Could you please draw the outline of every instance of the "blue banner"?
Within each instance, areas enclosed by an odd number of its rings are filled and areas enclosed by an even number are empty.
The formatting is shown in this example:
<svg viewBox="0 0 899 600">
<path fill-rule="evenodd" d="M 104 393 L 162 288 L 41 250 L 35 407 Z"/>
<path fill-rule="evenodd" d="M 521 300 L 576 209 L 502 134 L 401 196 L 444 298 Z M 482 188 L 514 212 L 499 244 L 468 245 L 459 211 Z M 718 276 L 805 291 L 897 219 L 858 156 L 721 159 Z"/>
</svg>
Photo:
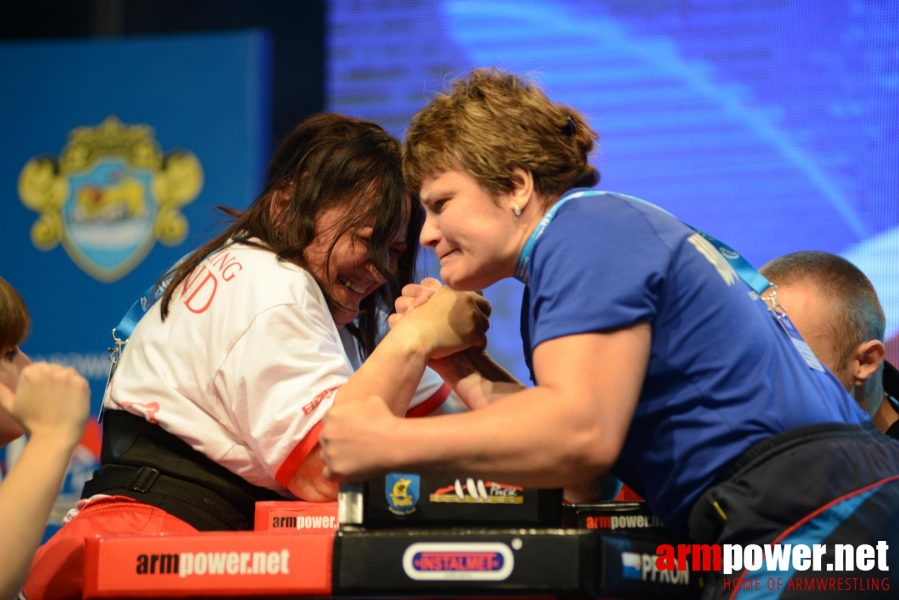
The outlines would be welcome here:
<svg viewBox="0 0 899 600">
<path fill-rule="evenodd" d="M 92 412 L 97 414 L 109 365 L 106 349 L 111 346 L 111 329 L 140 294 L 183 254 L 197 246 L 219 219 L 212 208 L 217 205 L 244 207 L 256 196 L 268 156 L 270 43 L 263 32 L 249 31 L 223 34 L 114 40 L 0 44 L 0 133 L 0 274 L 20 292 L 32 313 L 32 332 L 21 349 L 32 358 L 71 365 L 91 382 Z M 84 481 L 91 476 L 99 455 L 100 429 L 92 418 L 81 446 L 77 448 L 53 514 L 49 533 L 78 498 Z M 6 468 L 12 465 L 23 441 L 6 449 Z"/>
</svg>

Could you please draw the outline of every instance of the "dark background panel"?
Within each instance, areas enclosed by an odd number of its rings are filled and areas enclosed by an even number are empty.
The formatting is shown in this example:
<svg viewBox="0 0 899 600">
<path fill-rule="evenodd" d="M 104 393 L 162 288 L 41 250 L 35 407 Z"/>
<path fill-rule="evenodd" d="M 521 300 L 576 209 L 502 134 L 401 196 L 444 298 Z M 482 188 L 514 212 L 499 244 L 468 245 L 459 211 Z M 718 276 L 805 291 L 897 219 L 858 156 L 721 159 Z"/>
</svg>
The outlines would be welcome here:
<svg viewBox="0 0 899 600">
<path fill-rule="evenodd" d="M 270 139 L 273 146 L 294 125 L 308 115 L 323 110 L 324 104 L 326 1 L 322 0 L 275 1 L 219 0 L 42 0 L 35 2 L 0 2 L 0 40 L 14 40 L 151 35 L 258 28 L 268 32 L 273 44 L 272 97 Z"/>
</svg>

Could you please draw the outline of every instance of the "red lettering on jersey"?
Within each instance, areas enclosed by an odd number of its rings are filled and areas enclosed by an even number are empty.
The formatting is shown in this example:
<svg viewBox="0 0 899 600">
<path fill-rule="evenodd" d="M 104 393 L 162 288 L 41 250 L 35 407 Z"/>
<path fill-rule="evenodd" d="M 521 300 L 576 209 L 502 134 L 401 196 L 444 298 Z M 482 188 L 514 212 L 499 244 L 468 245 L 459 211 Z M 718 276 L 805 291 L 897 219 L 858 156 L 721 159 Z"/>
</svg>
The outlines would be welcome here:
<svg viewBox="0 0 899 600">
<path fill-rule="evenodd" d="M 219 278 L 211 271 L 210 266 L 214 268 L 220 274 L 223 281 L 230 281 L 244 268 L 228 251 L 223 249 L 210 257 L 189 275 L 184 280 L 182 291 L 183 302 L 190 311 L 196 314 L 204 313 L 209 308 L 216 294 Z M 189 290 L 193 290 L 188 297 L 187 294 Z"/>
<path fill-rule="evenodd" d="M 209 307 L 215 295 L 217 287 L 217 279 L 213 273 L 207 271 L 205 277 L 194 290 L 184 301 L 185 306 L 192 312 L 198 314 L 205 312 Z M 205 297 L 205 304 L 200 304 Z M 203 295 L 198 298 L 197 297 L 203 291 Z"/>
<path fill-rule="evenodd" d="M 309 415 L 319 404 L 333 392 L 339 388 L 335 387 L 326 390 L 317 395 L 314 399 L 305 405 L 304 405 L 302 409 L 305 415 Z"/>
<path fill-rule="evenodd" d="M 229 281 L 233 279 L 238 272 L 242 270 L 242 265 L 226 250 L 222 250 L 210 258 L 210 263 L 217 268 L 224 281 Z"/>
<path fill-rule="evenodd" d="M 187 291 L 206 269 L 205 265 L 201 264 L 190 274 L 184 279 L 181 292 L 183 296 Z"/>
</svg>

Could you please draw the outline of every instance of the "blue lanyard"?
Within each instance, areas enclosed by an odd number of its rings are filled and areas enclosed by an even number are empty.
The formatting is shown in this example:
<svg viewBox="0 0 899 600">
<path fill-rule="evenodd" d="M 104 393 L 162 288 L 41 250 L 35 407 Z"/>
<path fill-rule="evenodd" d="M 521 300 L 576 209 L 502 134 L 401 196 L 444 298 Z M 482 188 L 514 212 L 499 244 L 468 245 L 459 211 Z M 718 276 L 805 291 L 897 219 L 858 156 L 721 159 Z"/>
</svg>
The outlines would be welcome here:
<svg viewBox="0 0 899 600">
<path fill-rule="evenodd" d="M 770 282 L 739 254 L 728 245 L 696 228 L 686 224 L 685 225 L 708 241 L 729 264 L 737 274 L 755 293 L 760 298 L 766 301 L 768 309 L 807 365 L 816 371 L 824 371 L 824 368 L 799 333 L 781 306 L 776 302 L 776 289 L 767 297 L 761 298 L 762 293 L 772 286 Z M 582 197 L 604 195 L 610 193 L 591 190 L 577 190 L 564 195 L 543 217 L 524 245 L 515 270 L 515 278 L 528 284 L 528 266 L 536 242 L 556 215 L 560 207 L 569 200 Z M 618 194 L 624 198 L 650 206 L 675 218 L 662 208 L 636 198 Z"/>
<path fill-rule="evenodd" d="M 126 343 L 132 334 L 138 322 L 155 304 L 164 294 L 166 289 L 174 276 L 177 266 L 191 254 L 187 254 L 178 260 L 161 282 L 152 285 L 134 302 L 120 321 L 112 330 L 112 337 L 114 341 L 114 346 L 108 349 L 109 354 L 110 366 L 106 384 L 104 389 L 108 388 L 115 372 Z M 102 422 L 103 415 L 105 411 L 105 397 L 101 402 L 98 418 L 98 422 Z"/>
<path fill-rule="evenodd" d="M 579 190 L 570 192 L 562 196 L 545 214 L 527 240 L 520 254 L 515 271 L 515 278 L 524 283 L 528 283 L 528 268 L 533 250 L 537 241 L 554 218 L 561 206 L 570 200 L 581 197 L 605 195 L 609 193 L 593 190 Z M 756 294 L 760 295 L 771 286 L 770 282 L 762 275 L 745 259 L 728 245 L 708 234 L 685 223 L 685 225 L 700 235 L 712 244 L 737 273 Z M 637 198 L 618 194 L 623 197 L 652 207 L 676 218 L 667 211 L 657 206 Z"/>
<path fill-rule="evenodd" d="M 192 254 L 188 253 L 180 258 L 172 267 L 166 276 L 160 283 L 151 285 L 132 305 L 118 324 L 112 331 L 113 338 L 119 350 L 124 346 L 139 321 L 155 304 L 164 293 L 175 274 L 175 271 L 180 264 Z M 236 242 L 232 239 L 223 246 L 207 255 L 204 259 L 219 251 L 225 249 Z"/>
<path fill-rule="evenodd" d="M 162 282 L 150 286 L 132 305 L 113 330 L 113 338 L 117 341 L 126 342 L 131 335 L 138 322 L 155 304 L 164 293 L 167 287 L 174 275 L 174 270 L 177 264 Z"/>
<path fill-rule="evenodd" d="M 528 268 L 532 252 L 537 241 L 542 235 L 547 227 L 555 217 L 560 207 L 570 200 L 587 195 L 595 195 L 601 192 L 596 192 L 574 191 L 562 196 L 545 214 L 539 222 L 534 230 L 527 240 L 520 254 L 515 271 L 514 277 L 523 283 L 527 284 L 529 275 Z"/>
</svg>

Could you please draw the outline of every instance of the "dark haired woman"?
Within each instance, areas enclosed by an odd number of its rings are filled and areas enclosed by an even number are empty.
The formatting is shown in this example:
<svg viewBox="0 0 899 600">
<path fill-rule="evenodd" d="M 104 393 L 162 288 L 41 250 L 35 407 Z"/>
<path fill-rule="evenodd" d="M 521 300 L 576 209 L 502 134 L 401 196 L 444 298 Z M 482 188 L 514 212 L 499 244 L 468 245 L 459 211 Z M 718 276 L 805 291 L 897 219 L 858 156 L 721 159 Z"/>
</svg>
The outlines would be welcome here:
<svg viewBox="0 0 899 600">
<path fill-rule="evenodd" d="M 162 296 L 137 323 L 105 395 L 104 438 L 100 468 L 86 485 L 81 510 L 39 553 L 25 590 L 27 597 L 80 597 L 83 537 L 99 533 L 141 533 L 252 529 L 254 501 L 292 496 L 312 502 L 336 499 L 336 484 L 325 477 L 317 446 L 322 416 L 332 405 L 366 401 L 370 393 L 389 399 L 394 415 L 427 414 L 449 394 L 442 383 L 420 386 L 431 347 L 414 323 L 393 330 L 377 343 L 379 321 L 413 276 L 422 214 L 403 187 L 400 144 L 375 123 L 324 113 L 303 121 L 279 147 L 269 169 L 264 190 L 246 212 L 229 211 L 235 220 L 223 232 L 178 264 L 159 288 Z M 478 296 L 448 294 L 445 301 L 456 306 L 456 330 L 439 343 L 461 348 L 484 344 L 485 319 Z"/>
</svg>

